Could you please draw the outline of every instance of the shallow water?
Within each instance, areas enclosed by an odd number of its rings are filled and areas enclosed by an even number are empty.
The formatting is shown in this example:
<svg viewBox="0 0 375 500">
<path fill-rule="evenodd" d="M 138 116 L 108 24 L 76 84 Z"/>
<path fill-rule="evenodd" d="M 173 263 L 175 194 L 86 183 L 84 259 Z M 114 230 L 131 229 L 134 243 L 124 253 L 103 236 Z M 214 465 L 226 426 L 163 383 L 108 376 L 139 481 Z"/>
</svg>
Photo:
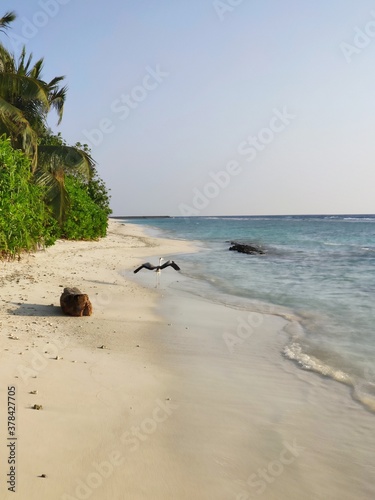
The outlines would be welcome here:
<svg viewBox="0 0 375 500">
<path fill-rule="evenodd" d="M 345 215 L 339 216 L 243 217 L 207 217 L 130 220 L 133 222 L 153 227 L 167 237 L 200 241 L 201 252 L 177 257 L 183 274 L 196 279 L 183 282 L 194 293 L 243 308 L 266 312 L 269 305 L 273 305 L 272 312 L 293 320 L 286 330 L 289 340 L 283 349 L 283 354 L 299 364 L 301 368 L 319 373 L 353 386 L 353 396 L 371 409 L 375 410 L 375 337 L 374 333 L 375 311 L 372 302 L 375 285 L 375 216 L 370 215 L 362 216 Z M 265 255 L 247 255 L 228 251 L 231 241 L 260 244 L 266 251 Z"/>
</svg>

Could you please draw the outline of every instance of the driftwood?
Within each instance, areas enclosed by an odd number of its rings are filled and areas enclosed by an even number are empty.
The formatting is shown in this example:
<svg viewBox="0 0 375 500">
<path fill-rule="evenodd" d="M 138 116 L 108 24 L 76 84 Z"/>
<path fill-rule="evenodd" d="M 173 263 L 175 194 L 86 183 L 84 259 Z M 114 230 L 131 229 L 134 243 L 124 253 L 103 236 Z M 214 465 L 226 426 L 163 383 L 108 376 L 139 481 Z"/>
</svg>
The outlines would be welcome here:
<svg viewBox="0 0 375 500">
<path fill-rule="evenodd" d="M 87 294 L 82 293 L 78 288 L 65 288 L 60 298 L 60 304 L 62 309 L 64 313 L 68 315 L 77 317 L 82 316 L 90 316 L 92 313 L 92 305 Z"/>
</svg>

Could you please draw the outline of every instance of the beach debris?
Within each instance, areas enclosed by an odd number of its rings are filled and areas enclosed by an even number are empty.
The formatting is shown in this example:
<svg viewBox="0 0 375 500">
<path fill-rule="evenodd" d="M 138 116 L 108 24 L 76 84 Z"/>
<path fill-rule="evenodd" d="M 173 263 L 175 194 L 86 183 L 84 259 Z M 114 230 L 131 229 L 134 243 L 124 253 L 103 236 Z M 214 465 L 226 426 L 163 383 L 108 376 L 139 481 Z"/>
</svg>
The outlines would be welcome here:
<svg viewBox="0 0 375 500">
<path fill-rule="evenodd" d="M 76 317 L 86 316 L 90 316 L 92 313 L 92 305 L 89 298 L 87 294 L 82 293 L 78 288 L 74 287 L 72 288 L 65 288 L 60 298 L 60 304 L 62 309 L 65 314 Z"/>
<path fill-rule="evenodd" d="M 34 404 L 32 407 L 32 409 L 38 410 L 42 410 L 43 408 L 43 406 L 38 404 Z"/>
<path fill-rule="evenodd" d="M 54 359 L 57 360 L 63 359 L 63 358 L 57 355 Z"/>
<path fill-rule="evenodd" d="M 37 390 L 33 390 L 32 392 L 31 390 L 29 394 L 34 394 L 32 395 L 38 394 L 38 391 Z"/>
<path fill-rule="evenodd" d="M 251 255 L 257 255 L 255 254 L 261 255 L 265 254 L 265 252 L 260 246 L 252 244 L 244 244 L 232 241 L 230 243 L 231 245 L 229 249 L 231 251 L 235 251 Z"/>
<path fill-rule="evenodd" d="M 46 474 L 42 474 L 37 477 L 43 478 L 47 478 L 47 475 Z"/>
<path fill-rule="evenodd" d="M 108 348 L 104 345 L 100 345 L 102 346 L 98 346 L 98 349 L 106 349 Z"/>
</svg>

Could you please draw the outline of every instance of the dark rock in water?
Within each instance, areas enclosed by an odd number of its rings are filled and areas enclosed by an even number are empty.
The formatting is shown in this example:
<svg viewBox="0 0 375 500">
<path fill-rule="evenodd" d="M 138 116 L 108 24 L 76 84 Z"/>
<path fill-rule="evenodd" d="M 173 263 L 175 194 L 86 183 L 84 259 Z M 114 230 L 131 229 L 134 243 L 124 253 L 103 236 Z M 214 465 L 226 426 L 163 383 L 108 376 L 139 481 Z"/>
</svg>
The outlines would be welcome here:
<svg viewBox="0 0 375 500">
<path fill-rule="evenodd" d="M 232 245 L 229 249 L 229 250 L 247 254 L 252 255 L 261 255 L 265 254 L 265 251 L 261 248 L 259 246 L 247 244 L 243 244 L 236 242 L 231 242 L 231 246 Z"/>
</svg>

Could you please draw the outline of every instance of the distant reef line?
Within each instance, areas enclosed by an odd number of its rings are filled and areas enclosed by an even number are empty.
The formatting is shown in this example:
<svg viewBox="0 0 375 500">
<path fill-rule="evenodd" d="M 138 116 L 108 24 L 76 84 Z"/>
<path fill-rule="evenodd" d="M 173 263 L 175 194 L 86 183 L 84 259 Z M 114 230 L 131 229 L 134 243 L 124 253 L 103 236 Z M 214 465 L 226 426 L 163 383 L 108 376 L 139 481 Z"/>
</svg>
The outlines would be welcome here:
<svg viewBox="0 0 375 500">
<path fill-rule="evenodd" d="M 111 219 L 149 219 L 172 218 L 169 216 L 164 216 L 166 215 L 160 216 L 129 216 L 123 215 L 125 216 L 110 216 Z"/>
</svg>

